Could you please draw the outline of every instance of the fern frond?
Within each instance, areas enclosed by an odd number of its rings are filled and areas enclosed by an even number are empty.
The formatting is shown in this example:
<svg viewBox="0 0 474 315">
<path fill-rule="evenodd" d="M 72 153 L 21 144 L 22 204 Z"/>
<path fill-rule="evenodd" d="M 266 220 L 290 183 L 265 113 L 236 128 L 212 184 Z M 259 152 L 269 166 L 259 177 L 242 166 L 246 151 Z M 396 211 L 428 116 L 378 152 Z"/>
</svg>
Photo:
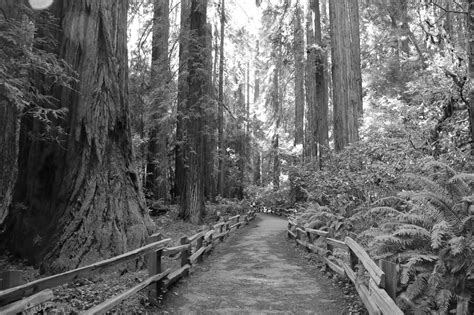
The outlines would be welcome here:
<svg viewBox="0 0 474 315">
<path fill-rule="evenodd" d="M 448 195 L 448 194 L 447 190 L 431 179 L 425 176 L 420 175 L 416 174 L 408 173 L 403 176 L 406 181 L 407 179 L 407 184 L 411 187 L 425 191 L 428 191 L 437 195 Z"/>
<path fill-rule="evenodd" d="M 413 239 L 429 240 L 431 236 L 430 232 L 424 228 L 416 225 L 411 225 L 405 224 L 398 227 L 397 231 L 396 231 L 392 234 L 397 237 L 409 237 Z"/>
<path fill-rule="evenodd" d="M 390 196 L 388 197 L 382 198 L 377 200 L 371 204 L 371 207 L 389 207 L 396 208 L 403 205 L 403 206 L 407 204 L 407 200 L 400 198 L 396 196 Z"/>
<path fill-rule="evenodd" d="M 441 169 L 446 173 L 447 177 L 451 177 L 457 174 L 457 172 L 452 168 L 448 165 L 442 162 L 438 161 L 431 161 L 425 164 L 425 166 L 426 169 L 433 169 L 437 168 Z"/>
<path fill-rule="evenodd" d="M 425 200 L 429 202 L 438 209 L 443 212 L 447 221 L 453 221 L 457 224 L 460 224 L 461 222 L 457 214 L 453 210 L 454 202 L 445 196 L 438 195 L 432 194 L 434 193 L 424 191 L 418 192 L 406 191 L 408 192 L 403 192 L 399 193 L 400 196 L 416 200 Z"/>
<path fill-rule="evenodd" d="M 383 206 L 379 207 L 376 207 L 369 210 L 368 213 L 374 215 L 389 215 L 392 217 L 396 216 L 403 215 L 403 213 L 391 207 Z"/>
<path fill-rule="evenodd" d="M 474 182 L 474 174 L 464 173 L 463 173 L 452 177 L 448 182 L 449 187 L 455 192 L 456 192 L 459 197 L 465 196 L 471 193 L 471 189 L 470 184 Z"/>
<path fill-rule="evenodd" d="M 429 228 L 432 226 L 436 219 L 428 214 L 418 214 L 408 213 L 410 214 L 406 214 L 402 215 L 399 219 L 399 222 L 404 223 L 406 223 L 420 226 L 425 228 Z"/>
<path fill-rule="evenodd" d="M 443 245 L 446 240 L 448 236 L 453 234 L 452 229 L 452 227 L 444 220 L 434 225 L 432 230 L 431 237 L 431 247 L 434 249 L 438 249 Z"/>
<path fill-rule="evenodd" d="M 454 295 L 451 291 L 446 289 L 441 289 L 436 295 L 436 299 L 435 299 L 438 310 L 440 314 L 447 314 L 450 302 Z"/>
<path fill-rule="evenodd" d="M 422 273 L 416 276 L 415 280 L 410 284 L 409 284 L 407 288 L 406 293 L 407 298 L 411 300 L 412 301 L 426 291 L 428 287 L 428 280 L 430 276 L 430 272 L 425 272 L 427 273 Z"/>
</svg>

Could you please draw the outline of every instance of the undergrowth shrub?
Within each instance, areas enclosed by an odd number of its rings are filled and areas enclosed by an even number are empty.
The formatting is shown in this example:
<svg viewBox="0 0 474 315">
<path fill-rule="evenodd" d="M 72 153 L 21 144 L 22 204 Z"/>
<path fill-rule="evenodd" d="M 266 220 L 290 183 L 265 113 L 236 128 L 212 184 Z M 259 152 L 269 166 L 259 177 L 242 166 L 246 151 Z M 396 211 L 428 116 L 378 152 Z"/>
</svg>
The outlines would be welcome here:
<svg viewBox="0 0 474 315">
<path fill-rule="evenodd" d="M 472 234 L 474 229 L 474 213 L 472 203 L 474 199 L 474 174 L 458 173 L 447 165 L 437 162 L 426 163 L 425 174 L 408 174 L 404 176 L 405 189 L 395 197 L 385 198 L 369 211 L 360 212 L 353 216 L 352 221 L 363 220 L 374 225 L 360 235 L 359 241 L 368 243 L 371 254 L 376 259 L 383 258 L 396 262 L 400 269 L 398 305 L 407 313 L 447 313 L 456 307 L 457 300 L 470 301 L 474 290 L 474 239 Z"/>
</svg>

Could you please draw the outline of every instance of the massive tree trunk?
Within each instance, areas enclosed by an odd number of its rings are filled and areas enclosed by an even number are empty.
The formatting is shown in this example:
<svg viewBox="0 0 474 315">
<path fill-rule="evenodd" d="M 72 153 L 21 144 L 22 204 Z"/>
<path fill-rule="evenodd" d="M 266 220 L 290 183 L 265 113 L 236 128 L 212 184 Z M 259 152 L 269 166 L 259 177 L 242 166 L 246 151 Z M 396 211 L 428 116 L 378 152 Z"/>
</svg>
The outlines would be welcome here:
<svg viewBox="0 0 474 315">
<path fill-rule="evenodd" d="M 177 117 L 176 133 L 175 156 L 175 169 L 174 196 L 176 200 L 180 200 L 183 191 L 185 186 L 185 164 L 183 154 L 183 150 L 184 138 L 183 134 L 184 125 L 183 120 L 188 93 L 188 71 L 189 47 L 190 29 L 189 20 L 191 5 L 191 0 L 182 0 L 181 3 L 180 26 L 179 45 L 179 63 L 178 86 L 178 94 Z"/>
<path fill-rule="evenodd" d="M 152 230 L 152 223 L 147 214 L 137 174 L 132 167 L 133 162 L 127 91 L 128 72 L 126 40 L 127 18 L 127 1 L 104 0 L 87 2 L 72 0 L 55 1 L 53 12 L 58 19 L 61 31 L 57 33 L 59 43 L 57 53 L 76 70 L 81 80 L 71 89 L 56 89 L 53 94 L 63 106 L 69 108 L 68 117 L 63 123 L 68 134 L 57 142 L 49 143 L 32 138 L 22 157 L 22 166 L 15 198 L 24 203 L 26 209 L 17 215 L 13 214 L 8 218 L 7 243 L 12 251 L 41 263 L 44 271 L 55 272 L 73 268 L 119 254 L 142 245 Z M 31 133 L 40 132 L 34 125 L 32 130 L 25 130 Z"/>
<path fill-rule="evenodd" d="M 469 23 L 468 27 L 469 33 L 469 41 L 468 45 L 469 49 L 469 69 L 471 85 L 469 93 L 470 98 L 469 101 L 470 132 L 471 136 L 471 155 L 474 155 L 474 84 L 471 82 L 474 82 L 474 0 L 469 0 L 469 14 L 468 19 Z"/>
<path fill-rule="evenodd" d="M 169 86 L 171 79 L 170 67 L 168 55 L 168 41 L 170 32 L 169 11 L 169 0 L 154 0 L 153 32 L 152 45 L 151 89 L 152 107 L 152 124 L 150 132 L 147 161 L 147 176 L 146 185 L 153 193 L 155 199 L 162 199 L 169 202 L 168 161 L 168 150 L 167 146 L 168 124 L 163 122 L 164 118 L 167 114 L 170 101 L 170 91 Z"/>
<path fill-rule="evenodd" d="M 359 114 L 358 96 L 351 96 L 351 89 L 358 90 L 357 81 L 352 69 L 356 67 L 352 62 L 357 63 L 357 61 L 352 61 L 351 59 L 354 53 L 350 51 L 354 48 L 351 42 L 352 32 L 351 27 L 353 18 L 350 18 L 349 11 L 351 11 L 347 2 L 342 0 L 329 1 L 331 32 L 331 37 L 333 92 L 334 118 L 334 130 L 335 148 L 337 152 L 341 150 L 350 143 L 358 140 L 358 126 L 357 121 Z"/>
<path fill-rule="evenodd" d="M 324 151 L 323 148 L 328 146 L 328 97 L 328 68 L 327 53 L 325 45 L 323 42 L 321 26 L 322 22 L 319 0 L 315 0 L 313 10 L 315 14 L 314 25 L 315 42 L 319 49 L 314 52 L 315 56 L 315 90 L 316 112 L 316 117 L 312 117 L 316 122 L 315 138 L 317 142 L 317 146 L 312 150 L 316 150 L 319 162 L 319 166 L 322 167 L 322 155 Z"/>
<path fill-rule="evenodd" d="M 304 89 L 304 31 L 302 27 L 302 12 L 300 3 L 297 0 L 296 5 L 295 17 L 294 34 L 294 47 L 295 69 L 295 119 L 294 124 L 295 132 L 294 145 L 303 143 L 304 137 L 304 104 L 305 100 Z"/>
<path fill-rule="evenodd" d="M 346 50 L 348 60 L 350 68 L 348 69 L 349 73 L 349 113 L 348 117 L 349 137 L 349 142 L 351 143 L 359 140 L 359 118 L 361 118 L 363 114 L 362 91 L 361 63 L 360 52 L 360 41 L 359 18 L 359 0 L 347 1 L 347 8 L 349 20 L 350 49 Z"/>
<path fill-rule="evenodd" d="M 14 188 L 17 176 L 18 168 L 17 162 L 18 160 L 19 126 L 19 112 L 16 106 L 9 96 L 9 90 L 4 84 L 0 84 L 0 146 L 1 150 L 0 155 L 0 226 L 7 216 L 13 197 Z"/>
<path fill-rule="evenodd" d="M 191 37 L 189 43 L 188 80 L 188 94 L 186 104 L 184 124 L 184 134 L 183 155 L 186 167 L 185 170 L 185 188 L 181 195 L 181 215 L 184 219 L 188 219 L 195 224 L 201 224 L 205 208 L 204 188 L 205 153 L 206 108 L 211 102 L 209 95 L 211 82 L 210 73 L 206 72 L 208 60 L 205 53 L 207 44 L 206 38 L 208 33 L 206 25 L 207 11 L 207 0 L 192 0 L 191 4 L 190 19 L 190 27 Z"/>
<path fill-rule="evenodd" d="M 6 84 L 0 82 L 0 174 L 0 226 L 7 216 L 13 198 L 14 186 L 16 181 L 18 170 L 18 149 L 20 129 L 19 119 L 19 110 L 10 95 L 11 91 Z M 0 23 L 6 23 L 5 19 L 16 18 L 15 4 L 10 0 L 0 3 L 0 8 L 3 14 L 0 14 Z M 0 58 L 6 58 L 9 56 L 4 56 L 0 51 Z M 2 41 L 0 43 L 3 46 L 9 44 Z M 0 32 L 5 31 L 1 26 Z"/>
<path fill-rule="evenodd" d="M 317 123 L 316 119 L 317 107 L 316 90 L 317 92 L 316 79 L 316 73 L 317 53 L 318 51 L 315 46 L 315 35 L 313 27 L 313 21 L 312 10 L 314 6 L 314 0 L 308 0 L 306 16 L 306 29 L 307 55 L 305 72 L 306 110 L 306 121 L 304 135 L 304 149 L 303 160 L 306 162 L 312 162 L 317 155 Z"/>
<path fill-rule="evenodd" d="M 224 126 L 223 104 L 224 100 L 224 95 L 223 91 L 224 83 L 224 64 L 225 60 L 224 55 L 225 24 L 225 0 L 221 0 L 221 4 L 220 27 L 220 34 L 219 73 L 218 100 L 218 193 L 222 198 L 224 195 L 224 158 L 225 154 L 224 141 L 224 134 L 223 130 Z"/>
</svg>

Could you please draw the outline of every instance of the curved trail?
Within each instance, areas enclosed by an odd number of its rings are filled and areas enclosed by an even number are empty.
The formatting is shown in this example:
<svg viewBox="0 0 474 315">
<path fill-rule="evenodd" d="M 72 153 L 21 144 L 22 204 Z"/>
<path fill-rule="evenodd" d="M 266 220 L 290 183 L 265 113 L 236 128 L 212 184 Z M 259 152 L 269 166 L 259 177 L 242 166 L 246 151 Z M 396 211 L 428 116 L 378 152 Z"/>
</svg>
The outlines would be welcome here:
<svg viewBox="0 0 474 315">
<path fill-rule="evenodd" d="M 260 214 L 249 226 L 244 228 L 215 249 L 213 254 L 204 261 L 191 276 L 180 283 L 167 294 L 162 306 L 161 313 L 168 314 L 341 314 L 346 313 L 342 293 L 333 287 L 330 281 L 321 275 L 316 267 L 310 265 L 308 261 L 298 256 L 294 244 L 286 239 L 286 231 L 287 221 L 277 217 Z"/>
</svg>

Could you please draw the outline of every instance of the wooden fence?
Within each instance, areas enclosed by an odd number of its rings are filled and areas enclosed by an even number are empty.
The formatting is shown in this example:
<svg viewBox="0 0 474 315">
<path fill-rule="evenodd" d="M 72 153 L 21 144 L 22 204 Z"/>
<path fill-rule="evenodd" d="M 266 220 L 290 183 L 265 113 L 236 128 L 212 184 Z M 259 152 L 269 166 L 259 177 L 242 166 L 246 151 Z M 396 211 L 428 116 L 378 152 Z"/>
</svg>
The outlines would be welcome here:
<svg viewBox="0 0 474 315">
<path fill-rule="evenodd" d="M 236 215 L 223 222 L 216 224 L 210 229 L 202 231 L 190 237 L 185 236 L 181 238 L 179 246 L 167 247 L 171 239 L 163 239 L 160 233 L 150 236 L 147 245 L 115 257 L 86 266 L 37 280 L 0 291 L 0 314 L 15 314 L 35 307 L 50 300 L 54 297 L 52 288 L 69 283 L 81 278 L 88 277 L 93 273 L 100 272 L 122 263 L 142 257 L 146 257 L 148 272 L 148 278 L 137 285 L 118 295 L 82 313 L 85 314 L 103 314 L 113 308 L 127 298 L 145 288 L 149 289 L 150 300 L 156 300 L 164 290 L 169 288 L 181 278 L 188 275 L 192 266 L 202 261 L 203 255 L 211 250 L 216 242 L 221 242 L 231 231 L 249 223 L 255 216 L 255 211 L 250 211 L 245 215 Z M 162 257 L 180 255 L 181 259 L 180 266 L 177 270 L 162 270 Z M 14 274 L 6 272 L 4 277 L 5 279 Z"/>
<path fill-rule="evenodd" d="M 325 231 L 306 228 L 298 226 L 291 218 L 288 221 L 288 237 L 295 240 L 297 244 L 303 246 L 309 251 L 316 253 L 329 268 L 340 275 L 348 277 L 355 287 L 360 297 L 370 314 L 380 314 L 403 315 L 403 313 L 394 301 L 397 285 L 398 278 L 395 264 L 381 259 L 377 265 L 362 247 L 350 237 L 346 237 L 344 241 L 334 239 L 330 237 L 329 232 Z"/>
</svg>

